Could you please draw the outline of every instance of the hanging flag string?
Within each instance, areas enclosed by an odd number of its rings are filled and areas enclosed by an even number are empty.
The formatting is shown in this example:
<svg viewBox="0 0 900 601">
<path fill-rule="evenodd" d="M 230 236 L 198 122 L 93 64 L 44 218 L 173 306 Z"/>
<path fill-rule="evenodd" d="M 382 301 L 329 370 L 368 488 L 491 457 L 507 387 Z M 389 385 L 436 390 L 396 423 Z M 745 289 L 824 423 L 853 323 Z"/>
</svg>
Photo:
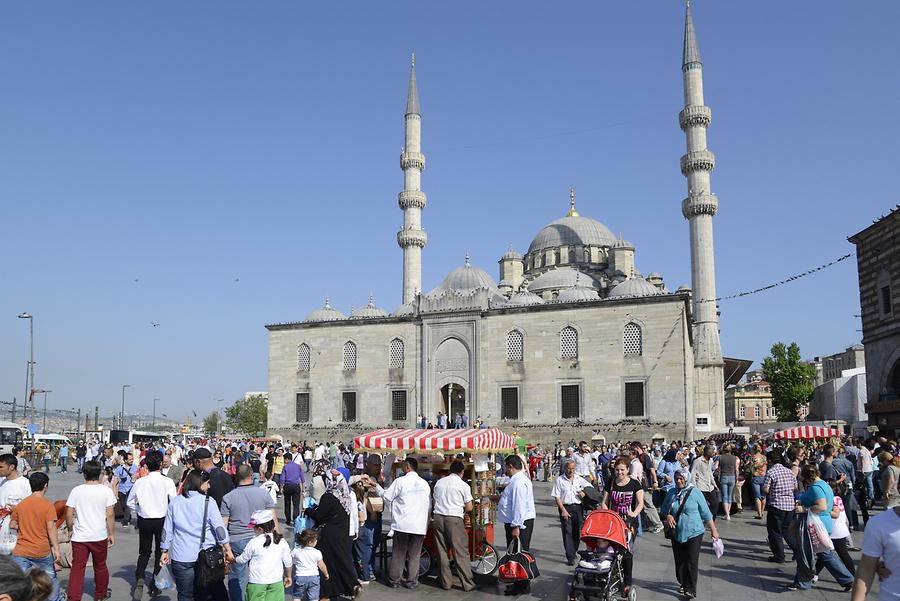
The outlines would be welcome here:
<svg viewBox="0 0 900 601">
<path fill-rule="evenodd" d="M 851 257 L 853 253 L 849 253 L 830 262 L 777 282 L 752 290 L 745 291 L 738 293 L 720 297 L 712 300 L 708 299 L 704 299 L 697 302 L 718 302 L 743 297 L 760 293 L 789 283 L 828 268 Z"/>
</svg>

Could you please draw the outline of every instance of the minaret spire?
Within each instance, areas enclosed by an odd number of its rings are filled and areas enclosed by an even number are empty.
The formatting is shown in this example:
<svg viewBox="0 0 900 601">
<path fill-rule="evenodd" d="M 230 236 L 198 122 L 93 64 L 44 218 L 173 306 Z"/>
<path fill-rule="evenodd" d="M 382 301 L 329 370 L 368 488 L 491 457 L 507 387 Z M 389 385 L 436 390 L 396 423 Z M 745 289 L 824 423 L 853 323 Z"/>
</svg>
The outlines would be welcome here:
<svg viewBox="0 0 900 601">
<path fill-rule="evenodd" d="M 580 215 L 575 208 L 575 190 L 573 186 L 570 190 L 570 208 L 567 214 L 567 217 L 579 217 Z"/>
<path fill-rule="evenodd" d="M 717 196 L 711 192 L 710 175 L 715 166 L 715 156 L 707 148 L 707 130 L 711 121 L 711 111 L 704 103 L 702 67 L 690 3 L 686 3 L 684 41 L 682 65 L 684 96 L 684 107 L 679 116 L 680 127 L 685 132 L 687 152 L 680 158 L 681 172 L 687 179 L 688 196 L 682 201 L 682 213 L 689 223 L 692 271 L 692 310 L 694 338 L 694 364 L 696 371 L 694 382 L 694 415 L 707 417 L 705 424 L 714 431 L 724 426 L 724 383 L 717 303 L 713 234 L 713 219 L 718 207 Z M 697 423 L 689 423 L 689 437 Z"/>
<path fill-rule="evenodd" d="M 403 251 L 403 304 L 411 302 L 421 288 L 421 252 L 427 241 L 426 232 L 421 229 L 421 213 L 426 203 L 426 196 L 421 190 L 421 173 L 425 165 L 425 157 L 421 152 L 421 119 L 419 98 L 415 73 L 415 58 L 413 53 L 411 60 L 410 75 L 405 115 L 405 145 L 400 157 L 401 168 L 404 173 L 404 190 L 399 194 L 398 201 L 404 215 L 403 225 L 397 236 L 398 244 Z"/>
</svg>

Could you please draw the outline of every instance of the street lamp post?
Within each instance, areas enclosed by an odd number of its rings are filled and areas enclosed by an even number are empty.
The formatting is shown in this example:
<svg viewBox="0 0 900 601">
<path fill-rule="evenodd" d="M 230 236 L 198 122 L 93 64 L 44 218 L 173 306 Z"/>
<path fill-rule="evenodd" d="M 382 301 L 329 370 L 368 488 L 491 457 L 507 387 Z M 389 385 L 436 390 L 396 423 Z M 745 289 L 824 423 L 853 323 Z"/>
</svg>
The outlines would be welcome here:
<svg viewBox="0 0 900 601">
<path fill-rule="evenodd" d="M 156 404 L 159 399 L 154 397 L 153 402 L 153 410 L 151 428 L 155 428 L 155 426 Z"/>
<path fill-rule="evenodd" d="M 51 390 L 39 389 L 32 392 L 36 394 L 43 393 L 44 397 L 43 402 L 43 418 L 42 433 L 46 434 L 47 406 L 47 394 L 53 391 Z"/>
<path fill-rule="evenodd" d="M 130 384 L 122 385 L 122 397 L 120 419 L 120 429 L 124 429 L 124 424 L 125 424 L 124 420 L 125 400 L 125 390 L 131 386 Z"/>
<path fill-rule="evenodd" d="M 31 396 L 28 392 L 33 391 L 35 386 L 34 377 L 34 347 L 33 324 L 33 315 L 27 312 L 22 312 L 17 317 L 21 319 L 29 319 L 30 357 L 28 363 L 28 369 L 26 375 L 26 384 L 25 399 L 24 401 L 26 404 L 33 401 Z M 31 422 L 34 423 L 34 411 L 33 402 L 32 403 L 32 407 Z M 30 373 L 30 386 L 28 381 L 29 371 Z M 25 410 L 27 413 L 27 405 Z"/>
</svg>

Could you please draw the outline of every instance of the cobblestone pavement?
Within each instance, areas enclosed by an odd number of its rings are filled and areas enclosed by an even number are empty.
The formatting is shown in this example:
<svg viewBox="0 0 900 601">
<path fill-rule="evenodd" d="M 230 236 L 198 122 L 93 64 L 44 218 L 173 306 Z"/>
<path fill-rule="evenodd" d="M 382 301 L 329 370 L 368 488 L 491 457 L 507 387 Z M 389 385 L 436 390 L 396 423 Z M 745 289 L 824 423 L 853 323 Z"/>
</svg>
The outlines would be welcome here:
<svg viewBox="0 0 900 601">
<path fill-rule="evenodd" d="M 812 591 L 787 591 L 784 587 L 792 581 L 794 564 L 773 565 L 765 561 L 768 554 L 764 521 L 753 519 L 754 512 L 744 512 L 728 522 L 720 520 L 718 524 L 727 550 L 721 559 L 715 559 L 708 533 L 702 549 L 697 599 L 723 601 L 734 599 L 829 600 L 849 598 L 824 570 L 820 581 Z M 565 564 L 556 510 L 550 499 L 550 484 L 538 482 L 534 486 L 538 517 L 532 544 L 542 575 L 533 585 L 530 595 L 522 595 L 522 599 L 533 598 L 545 601 L 563 601 L 567 600 L 568 582 L 572 569 Z M 662 535 L 648 534 L 638 540 L 635 551 L 634 578 L 638 600 L 678 600 L 671 550 Z M 452 598 L 473 601 L 503 598 L 503 586 L 498 585 L 495 578 L 479 579 L 477 591 L 465 593 L 458 589 L 445 591 L 438 587 L 434 579 L 427 576 L 417 590 L 391 589 L 377 582 L 366 587 L 363 601 L 397 601 L 398 597 L 412 599 Z M 110 551 L 109 563 L 113 600 L 129 600 L 139 537 L 134 529 L 123 530 L 117 526 L 116 546 Z M 52 499 L 64 498 L 82 479 L 77 473 L 59 474 L 53 469 L 48 497 Z M 90 567 L 86 579 L 84 599 L 89 599 L 94 587 Z M 175 600 L 175 592 L 168 592 L 157 599 Z M 862 533 L 854 533 L 854 542 L 859 546 L 862 542 Z M 64 587 L 69 577 L 65 570 L 61 575 Z M 502 547 L 502 528 L 496 546 Z M 874 591 L 868 598 L 877 599 Z"/>
</svg>

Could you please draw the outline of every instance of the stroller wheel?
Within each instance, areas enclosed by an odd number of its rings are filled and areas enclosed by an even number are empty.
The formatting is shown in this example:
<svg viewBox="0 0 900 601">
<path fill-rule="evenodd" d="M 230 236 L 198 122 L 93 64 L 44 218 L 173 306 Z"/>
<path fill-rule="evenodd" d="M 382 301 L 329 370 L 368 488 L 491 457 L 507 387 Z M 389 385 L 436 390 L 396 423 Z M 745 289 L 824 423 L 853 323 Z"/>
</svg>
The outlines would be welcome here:
<svg viewBox="0 0 900 601">
<path fill-rule="evenodd" d="M 628 601 L 636 601 L 636 591 L 634 586 L 632 585 L 628 590 L 627 597 Z"/>
</svg>

